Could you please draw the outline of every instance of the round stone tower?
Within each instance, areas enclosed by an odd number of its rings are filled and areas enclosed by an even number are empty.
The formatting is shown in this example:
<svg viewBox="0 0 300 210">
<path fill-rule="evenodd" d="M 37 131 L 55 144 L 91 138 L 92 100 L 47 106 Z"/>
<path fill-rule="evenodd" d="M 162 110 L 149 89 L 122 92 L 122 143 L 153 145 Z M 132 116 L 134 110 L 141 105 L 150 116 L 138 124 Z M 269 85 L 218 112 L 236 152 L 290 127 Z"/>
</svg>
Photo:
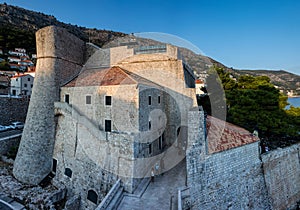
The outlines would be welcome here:
<svg viewBox="0 0 300 210">
<path fill-rule="evenodd" d="M 59 93 L 61 85 L 67 82 L 80 72 L 84 61 L 85 47 L 85 43 L 81 40 L 69 33 L 64 29 L 52 26 L 49 26 L 36 32 L 37 54 L 37 60 L 36 73 L 33 90 L 29 106 L 25 125 L 16 159 L 14 165 L 13 174 L 19 181 L 30 184 L 38 184 L 51 172 L 52 164 L 52 159 L 55 137 L 55 127 L 54 102 L 59 101 L 60 97 Z"/>
</svg>

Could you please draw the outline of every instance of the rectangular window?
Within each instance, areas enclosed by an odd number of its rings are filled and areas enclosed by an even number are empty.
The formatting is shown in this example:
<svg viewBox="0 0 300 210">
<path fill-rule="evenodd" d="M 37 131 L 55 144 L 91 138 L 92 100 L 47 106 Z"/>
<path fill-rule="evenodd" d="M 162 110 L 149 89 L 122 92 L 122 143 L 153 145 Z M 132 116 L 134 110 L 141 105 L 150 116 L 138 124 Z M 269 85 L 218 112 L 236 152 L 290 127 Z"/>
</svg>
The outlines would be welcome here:
<svg viewBox="0 0 300 210">
<path fill-rule="evenodd" d="M 31 84 L 31 89 L 33 86 L 33 84 Z"/>
<path fill-rule="evenodd" d="M 148 125 L 149 130 L 151 130 L 151 120 L 150 122 L 149 120 Z"/>
<path fill-rule="evenodd" d="M 24 87 L 27 87 L 27 84 L 25 82 Z"/>
<path fill-rule="evenodd" d="M 57 160 L 55 159 L 53 159 L 52 170 L 55 174 L 56 172 L 57 164 Z"/>
<path fill-rule="evenodd" d="M 159 150 L 161 150 L 163 146 L 162 137 L 161 135 L 159 138 L 159 143 L 158 147 L 159 145 Z"/>
<path fill-rule="evenodd" d="M 150 144 L 148 145 L 149 153 L 150 154 L 152 154 L 152 144 Z"/>
<path fill-rule="evenodd" d="M 65 94 L 65 102 L 68 103 L 69 103 L 69 94 Z"/>
<path fill-rule="evenodd" d="M 151 105 L 151 96 L 148 96 L 148 104 Z"/>
<path fill-rule="evenodd" d="M 28 78 L 28 81 L 30 81 L 30 78 Z"/>
<path fill-rule="evenodd" d="M 161 100 L 159 99 L 161 99 L 159 95 L 158 98 L 158 104 L 160 104 Z"/>
<path fill-rule="evenodd" d="M 92 96 L 88 95 L 86 97 L 86 104 L 91 104 L 91 97 Z"/>
<path fill-rule="evenodd" d="M 111 132 L 111 120 L 105 120 L 105 132 Z"/>
<path fill-rule="evenodd" d="M 111 106 L 112 102 L 112 97 L 110 96 L 105 96 L 105 105 L 110 106 Z"/>
</svg>

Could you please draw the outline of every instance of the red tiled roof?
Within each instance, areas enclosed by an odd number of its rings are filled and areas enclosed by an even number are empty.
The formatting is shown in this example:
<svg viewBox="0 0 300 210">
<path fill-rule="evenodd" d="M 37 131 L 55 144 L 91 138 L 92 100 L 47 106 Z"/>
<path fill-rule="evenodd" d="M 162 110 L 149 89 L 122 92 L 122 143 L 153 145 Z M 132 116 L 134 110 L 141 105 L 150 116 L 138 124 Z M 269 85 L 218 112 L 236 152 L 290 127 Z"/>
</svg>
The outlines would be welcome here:
<svg viewBox="0 0 300 210">
<path fill-rule="evenodd" d="M 242 128 L 232 124 L 216 118 L 209 116 L 207 118 L 207 132 L 208 152 L 210 153 L 214 153 L 230 149 L 258 141 L 259 139 L 258 137 L 254 136 L 248 131 Z"/>
<path fill-rule="evenodd" d="M 80 75 L 70 82 L 65 85 L 65 87 L 84 86 L 108 86 L 112 85 L 133 84 L 137 84 L 137 81 L 136 81 L 125 72 L 122 68 L 116 66 L 106 69 L 92 69 L 84 70 L 84 71 L 80 73 Z"/>
<path fill-rule="evenodd" d="M 29 74 L 17 74 L 12 77 L 10 78 L 17 78 L 25 76 L 28 76 Z M 32 75 L 30 75 L 30 76 L 31 76 Z"/>
<path fill-rule="evenodd" d="M 35 72 L 36 67 L 34 66 L 29 66 L 27 67 L 28 71 L 29 72 Z"/>
<path fill-rule="evenodd" d="M 197 84 L 204 84 L 204 81 L 199 79 L 196 79 L 195 82 Z"/>
</svg>

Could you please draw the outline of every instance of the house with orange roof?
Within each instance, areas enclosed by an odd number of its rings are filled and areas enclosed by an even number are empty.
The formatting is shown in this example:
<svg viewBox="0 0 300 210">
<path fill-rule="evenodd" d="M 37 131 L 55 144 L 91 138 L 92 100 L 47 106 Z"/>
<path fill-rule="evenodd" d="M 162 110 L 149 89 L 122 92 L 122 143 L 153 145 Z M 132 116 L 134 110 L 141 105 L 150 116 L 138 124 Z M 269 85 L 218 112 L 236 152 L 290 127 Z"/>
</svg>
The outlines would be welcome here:
<svg viewBox="0 0 300 210">
<path fill-rule="evenodd" d="M 203 80 L 199 79 L 195 80 L 195 82 L 196 94 L 199 95 L 204 94 L 204 93 L 201 88 L 205 87 L 205 82 Z"/>
</svg>

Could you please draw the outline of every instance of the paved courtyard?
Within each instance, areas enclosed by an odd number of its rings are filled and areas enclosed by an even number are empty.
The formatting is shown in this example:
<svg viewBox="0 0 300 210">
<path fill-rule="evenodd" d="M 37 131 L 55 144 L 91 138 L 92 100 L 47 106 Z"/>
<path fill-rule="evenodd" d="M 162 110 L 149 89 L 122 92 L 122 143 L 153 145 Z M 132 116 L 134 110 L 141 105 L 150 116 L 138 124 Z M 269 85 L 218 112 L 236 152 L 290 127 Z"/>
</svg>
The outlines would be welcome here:
<svg viewBox="0 0 300 210">
<path fill-rule="evenodd" d="M 177 208 L 177 193 L 179 187 L 185 186 L 186 172 L 186 164 L 184 159 L 175 167 L 164 174 L 159 176 L 155 178 L 154 182 L 150 182 L 147 188 L 141 197 L 134 197 L 125 195 L 120 204 L 117 210 L 135 210 L 148 209 L 161 210 L 170 209 L 171 198 L 172 196 L 173 208 Z"/>
</svg>

